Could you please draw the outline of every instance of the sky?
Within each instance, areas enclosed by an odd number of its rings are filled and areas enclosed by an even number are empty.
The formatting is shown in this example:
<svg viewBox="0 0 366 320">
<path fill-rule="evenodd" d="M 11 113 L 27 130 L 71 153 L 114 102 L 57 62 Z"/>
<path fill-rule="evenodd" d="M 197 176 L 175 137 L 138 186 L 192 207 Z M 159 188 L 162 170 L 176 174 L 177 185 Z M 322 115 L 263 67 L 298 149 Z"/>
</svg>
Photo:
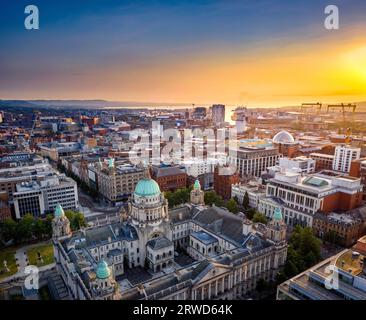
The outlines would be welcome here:
<svg viewBox="0 0 366 320">
<path fill-rule="evenodd" d="M 102 99 L 116 101 L 158 102 L 208 104 L 219 103 L 257 107 L 268 106 L 298 105 L 304 102 L 349 102 L 366 100 L 366 0 L 278 0 L 167 1 L 67 0 L 2 0 L 0 11 L 0 99 Z M 24 7 L 29 4 L 37 5 L 40 12 L 40 30 L 26 30 L 24 26 Z M 340 30 L 328 30 L 324 28 L 325 7 L 330 4 L 338 5 L 340 17 Z"/>
</svg>

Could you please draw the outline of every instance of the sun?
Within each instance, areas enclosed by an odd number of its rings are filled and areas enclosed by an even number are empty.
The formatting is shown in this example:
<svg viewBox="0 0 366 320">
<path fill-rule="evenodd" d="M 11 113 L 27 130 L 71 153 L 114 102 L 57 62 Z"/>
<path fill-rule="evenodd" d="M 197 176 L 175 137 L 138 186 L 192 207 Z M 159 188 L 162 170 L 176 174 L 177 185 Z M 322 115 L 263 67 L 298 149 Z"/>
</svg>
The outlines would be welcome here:
<svg viewBox="0 0 366 320">
<path fill-rule="evenodd" d="M 346 53 L 344 57 L 345 57 L 345 63 L 352 73 L 357 74 L 365 79 L 366 79 L 366 46 L 362 46 L 352 50 Z"/>
</svg>

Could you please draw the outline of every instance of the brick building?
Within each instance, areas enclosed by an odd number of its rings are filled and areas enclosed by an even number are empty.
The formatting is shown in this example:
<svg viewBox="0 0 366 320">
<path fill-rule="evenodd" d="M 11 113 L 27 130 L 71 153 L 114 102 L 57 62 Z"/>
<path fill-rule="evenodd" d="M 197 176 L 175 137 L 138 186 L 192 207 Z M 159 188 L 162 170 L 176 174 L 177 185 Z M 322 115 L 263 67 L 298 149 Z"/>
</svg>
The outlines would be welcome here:
<svg viewBox="0 0 366 320">
<path fill-rule="evenodd" d="M 334 155 L 325 154 L 321 153 L 312 153 L 311 152 L 310 157 L 316 161 L 315 170 L 317 172 L 323 170 L 332 170 Z"/>
<path fill-rule="evenodd" d="M 162 165 L 160 166 L 152 166 L 151 171 L 151 175 L 154 180 L 159 184 L 161 191 L 174 191 L 181 188 L 185 188 L 187 185 L 187 174 L 183 170 L 176 166 L 170 166 Z"/>
<path fill-rule="evenodd" d="M 231 198 L 231 193 L 232 185 L 235 184 L 239 183 L 240 181 L 239 175 L 237 173 L 233 174 L 232 172 L 232 168 L 230 167 L 216 167 L 214 173 L 214 189 L 216 193 L 226 200 Z"/>
<path fill-rule="evenodd" d="M 359 238 L 364 235 L 365 231 L 366 207 L 360 207 L 360 208 L 341 214 L 336 213 L 326 214 L 319 212 L 315 214 L 313 222 L 313 228 L 316 234 L 319 238 L 326 239 L 332 231 L 336 236 L 334 242 L 340 245 L 348 247 L 354 244 L 357 240 Z"/>
<path fill-rule="evenodd" d="M 360 158 L 362 159 L 355 160 L 351 162 L 350 175 L 350 176 L 358 178 L 361 178 L 361 182 L 363 185 L 363 199 L 366 200 L 366 158 Z"/>
<path fill-rule="evenodd" d="M 6 191 L 2 191 L 1 193 L 0 191 L 0 222 L 3 221 L 8 218 L 11 218 L 11 212 L 10 208 L 8 204 L 8 195 Z"/>
<path fill-rule="evenodd" d="M 275 207 L 278 206 L 283 210 L 285 222 L 290 225 L 294 225 L 299 224 L 308 226 L 312 226 L 315 213 L 320 212 L 327 214 L 334 212 L 347 211 L 352 210 L 362 205 L 362 187 L 360 179 L 331 171 L 324 171 L 310 175 L 304 175 L 300 173 L 292 172 L 277 172 L 274 178 L 267 180 L 266 198 L 261 199 L 258 206 L 258 210 L 270 218 Z M 277 203 L 271 204 L 272 200 L 278 199 Z"/>
</svg>

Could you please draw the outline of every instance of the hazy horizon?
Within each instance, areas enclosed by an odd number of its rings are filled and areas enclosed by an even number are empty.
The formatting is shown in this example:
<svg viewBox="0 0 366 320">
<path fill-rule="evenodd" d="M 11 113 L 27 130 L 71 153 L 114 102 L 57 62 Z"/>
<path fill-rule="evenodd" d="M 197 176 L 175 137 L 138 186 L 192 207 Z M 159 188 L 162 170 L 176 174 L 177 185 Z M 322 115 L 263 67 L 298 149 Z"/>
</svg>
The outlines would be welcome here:
<svg viewBox="0 0 366 320">
<path fill-rule="evenodd" d="M 215 102 L 207 104 L 194 103 L 196 104 L 188 103 L 162 102 L 134 101 L 114 101 L 103 99 L 23 99 L 6 99 L 0 98 L 0 102 L 5 101 L 9 102 L 14 101 L 28 102 L 36 104 L 41 104 L 44 106 L 49 105 L 58 106 L 62 106 L 62 103 L 65 102 L 64 107 L 89 107 L 101 109 L 121 109 L 125 108 L 138 109 L 144 108 L 151 109 L 159 108 L 178 109 L 200 107 L 204 107 L 208 108 L 215 104 L 224 104 L 227 108 L 232 109 L 239 107 L 246 107 L 250 109 L 293 108 L 300 107 L 302 103 L 316 103 L 320 102 L 324 105 L 330 104 L 333 102 L 313 101 L 302 101 L 297 104 L 272 106 L 272 105 L 261 105 L 257 106 L 253 105 L 226 104 L 222 102 Z M 345 101 L 343 100 L 338 103 L 352 103 L 361 104 L 361 107 L 366 106 L 366 101 Z M 103 106 L 103 103 L 111 105 Z"/>
</svg>

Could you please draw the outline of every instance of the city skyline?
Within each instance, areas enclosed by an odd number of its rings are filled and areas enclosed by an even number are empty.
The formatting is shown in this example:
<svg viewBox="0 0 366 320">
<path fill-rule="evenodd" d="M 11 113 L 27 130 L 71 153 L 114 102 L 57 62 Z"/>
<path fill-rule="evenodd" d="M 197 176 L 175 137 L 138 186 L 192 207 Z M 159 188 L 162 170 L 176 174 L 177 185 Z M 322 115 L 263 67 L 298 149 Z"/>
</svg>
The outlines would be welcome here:
<svg viewBox="0 0 366 320">
<path fill-rule="evenodd" d="M 179 1 L 133 1 L 111 1 L 89 1 L 87 6 L 79 2 L 66 1 L 52 5 L 44 1 L 35 2 L 40 11 L 40 30 L 24 30 L 24 2 L 11 3 L 7 0 L 1 15 L 3 49 L 0 54 L 0 98 L 5 99 L 99 99 L 118 101 L 155 102 L 209 104 L 218 102 L 230 105 L 243 104 L 253 107 L 275 107 L 299 104 L 304 101 L 351 102 L 366 100 L 366 45 L 363 38 L 365 3 L 356 0 L 331 2 L 339 7 L 340 30 L 328 30 L 324 28 L 324 9 L 330 1 L 309 1 L 305 4 L 301 1 L 260 1 L 255 3 L 247 1 Z"/>
</svg>

